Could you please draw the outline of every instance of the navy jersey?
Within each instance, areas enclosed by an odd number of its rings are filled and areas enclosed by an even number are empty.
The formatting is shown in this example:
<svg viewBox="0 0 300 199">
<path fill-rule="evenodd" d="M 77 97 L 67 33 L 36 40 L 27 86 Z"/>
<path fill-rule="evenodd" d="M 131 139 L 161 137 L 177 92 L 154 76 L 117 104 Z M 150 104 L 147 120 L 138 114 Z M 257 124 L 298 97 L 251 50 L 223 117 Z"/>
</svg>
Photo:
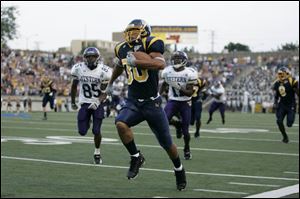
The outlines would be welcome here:
<svg viewBox="0 0 300 199">
<path fill-rule="evenodd" d="M 197 81 L 197 83 L 194 87 L 194 94 L 192 96 L 192 101 L 201 101 L 206 99 L 207 95 L 204 91 L 206 89 L 204 89 L 206 85 L 206 80 L 201 78 L 198 78 Z"/>
<path fill-rule="evenodd" d="M 285 80 L 282 82 L 278 80 L 273 84 L 273 89 L 275 92 L 275 99 L 278 99 L 279 97 L 279 104 L 285 105 L 287 106 L 291 106 L 295 105 L 296 102 L 295 97 L 295 89 L 299 89 L 298 86 L 298 82 L 295 78 L 289 77 L 289 78 Z"/>
<path fill-rule="evenodd" d="M 151 37 L 146 37 L 131 46 L 127 42 L 123 42 L 116 45 L 115 50 L 115 54 L 121 61 L 122 65 L 125 69 L 128 80 L 128 98 L 141 99 L 147 99 L 151 97 L 156 97 L 158 94 L 158 90 L 159 70 L 141 69 L 137 67 L 132 67 L 128 66 L 126 58 L 128 52 L 135 52 L 140 51 L 149 54 L 152 52 L 158 52 L 162 54 L 164 53 L 164 43 L 160 38 L 149 36 Z"/>
<path fill-rule="evenodd" d="M 53 86 L 52 88 L 53 84 L 53 81 L 49 80 L 45 81 L 42 81 L 41 87 L 43 94 L 48 95 L 52 92 L 54 91 Z"/>
</svg>

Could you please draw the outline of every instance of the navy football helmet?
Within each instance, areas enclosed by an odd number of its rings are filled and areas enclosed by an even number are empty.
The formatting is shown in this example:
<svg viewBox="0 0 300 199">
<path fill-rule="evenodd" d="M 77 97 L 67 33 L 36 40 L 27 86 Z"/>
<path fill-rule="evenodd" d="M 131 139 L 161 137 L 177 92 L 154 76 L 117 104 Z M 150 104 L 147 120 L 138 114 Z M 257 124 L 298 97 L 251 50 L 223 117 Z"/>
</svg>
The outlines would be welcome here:
<svg viewBox="0 0 300 199">
<path fill-rule="evenodd" d="M 188 57 L 186 53 L 181 51 L 176 51 L 172 54 L 171 58 L 171 62 L 174 68 L 176 69 L 186 66 L 188 62 Z"/>
<path fill-rule="evenodd" d="M 278 79 L 281 81 L 285 81 L 283 80 L 287 79 L 289 72 L 287 68 L 286 67 L 282 67 L 278 69 L 277 73 Z"/>
<path fill-rule="evenodd" d="M 140 19 L 135 19 L 129 23 L 126 28 L 124 32 L 124 37 L 126 42 L 130 44 L 131 44 L 138 41 L 140 39 L 144 37 L 146 37 L 150 36 L 151 32 L 151 28 L 144 20 Z"/>
<path fill-rule="evenodd" d="M 89 47 L 85 49 L 83 54 L 84 60 L 86 64 L 91 70 L 97 67 L 98 62 L 100 59 L 100 54 L 99 50 L 95 47 Z"/>
</svg>

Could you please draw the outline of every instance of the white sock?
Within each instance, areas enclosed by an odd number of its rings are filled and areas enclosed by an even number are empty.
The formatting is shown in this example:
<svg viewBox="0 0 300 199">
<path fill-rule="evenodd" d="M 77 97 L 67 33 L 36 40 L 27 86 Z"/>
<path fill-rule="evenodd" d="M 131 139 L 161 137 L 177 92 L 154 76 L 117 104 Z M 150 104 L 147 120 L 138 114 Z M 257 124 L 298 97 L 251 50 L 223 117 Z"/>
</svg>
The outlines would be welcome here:
<svg viewBox="0 0 300 199">
<path fill-rule="evenodd" d="M 94 154 L 100 154 L 100 148 L 97 149 L 96 147 L 95 150 Z"/>
<path fill-rule="evenodd" d="M 183 168 L 182 163 L 179 168 L 176 168 L 174 167 L 175 172 L 176 171 L 181 171 Z"/>
<path fill-rule="evenodd" d="M 137 153 L 135 154 L 130 156 L 136 157 L 139 157 L 139 153 Z"/>
</svg>

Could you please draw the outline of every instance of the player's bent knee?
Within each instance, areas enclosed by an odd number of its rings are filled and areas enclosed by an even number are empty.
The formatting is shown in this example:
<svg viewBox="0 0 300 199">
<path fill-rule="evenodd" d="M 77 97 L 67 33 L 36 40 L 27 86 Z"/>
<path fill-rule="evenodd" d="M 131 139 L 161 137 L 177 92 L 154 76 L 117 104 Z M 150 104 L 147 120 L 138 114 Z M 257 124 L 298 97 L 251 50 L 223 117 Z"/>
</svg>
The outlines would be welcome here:
<svg viewBox="0 0 300 199">
<path fill-rule="evenodd" d="M 85 136 L 87 134 L 87 130 L 79 130 L 78 132 L 81 136 Z"/>
<path fill-rule="evenodd" d="M 129 127 L 127 126 L 128 125 L 123 122 L 118 121 L 117 123 L 116 121 L 116 126 L 118 130 L 118 131 L 125 132 L 127 131 Z"/>
<path fill-rule="evenodd" d="M 172 146 L 173 144 L 171 139 L 160 139 L 159 142 L 160 146 L 167 151 L 171 148 L 172 148 Z"/>
<path fill-rule="evenodd" d="M 282 120 L 278 120 L 275 122 L 279 125 L 282 125 L 283 123 L 283 121 Z"/>
</svg>

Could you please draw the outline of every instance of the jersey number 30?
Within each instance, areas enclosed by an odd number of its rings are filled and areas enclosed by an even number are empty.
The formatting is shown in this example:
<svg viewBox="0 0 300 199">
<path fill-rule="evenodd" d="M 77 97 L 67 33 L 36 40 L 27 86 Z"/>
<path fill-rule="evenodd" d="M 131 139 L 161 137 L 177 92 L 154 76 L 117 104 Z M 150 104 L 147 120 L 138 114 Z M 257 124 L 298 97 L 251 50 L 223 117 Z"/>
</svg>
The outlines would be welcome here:
<svg viewBox="0 0 300 199">
<path fill-rule="evenodd" d="M 147 69 L 139 69 L 135 67 L 131 67 L 127 64 L 127 60 L 125 59 L 123 59 L 122 62 L 123 66 L 126 68 L 126 71 L 128 75 L 128 85 L 131 85 L 134 79 L 135 80 L 139 82 L 146 82 L 149 76 L 148 71 Z"/>
</svg>

